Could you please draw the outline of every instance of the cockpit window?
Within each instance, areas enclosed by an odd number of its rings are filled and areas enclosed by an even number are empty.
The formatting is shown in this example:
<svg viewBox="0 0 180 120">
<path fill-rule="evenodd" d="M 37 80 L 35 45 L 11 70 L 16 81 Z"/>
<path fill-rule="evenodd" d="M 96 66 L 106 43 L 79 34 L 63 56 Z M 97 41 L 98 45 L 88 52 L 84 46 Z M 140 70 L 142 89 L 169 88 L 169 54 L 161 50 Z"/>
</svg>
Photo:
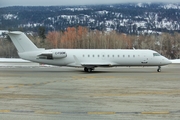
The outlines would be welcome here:
<svg viewBox="0 0 180 120">
<path fill-rule="evenodd" d="M 153 53 L 154 58 L 156 56 L 162 56 L 158 53 Z"/>
</svg>

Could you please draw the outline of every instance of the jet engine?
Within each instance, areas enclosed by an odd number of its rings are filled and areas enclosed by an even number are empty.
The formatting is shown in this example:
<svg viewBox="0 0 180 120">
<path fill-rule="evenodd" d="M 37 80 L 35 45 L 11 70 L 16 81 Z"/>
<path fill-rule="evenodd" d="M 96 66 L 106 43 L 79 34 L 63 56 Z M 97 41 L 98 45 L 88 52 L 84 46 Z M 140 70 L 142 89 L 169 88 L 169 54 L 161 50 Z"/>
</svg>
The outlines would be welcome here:
<svg viewBox="0 0 180 120">
<path fill-rule="evenodd" d="M 44 52 L 39 55 L 38 54 L 38 59 L 59 59 L 67 57 L 67 56 L 66 52 L 62 51 L 48 51 Z"/>
<path fill-rule="evenodd" d="M 67 56 L 66 52 L 53 52 L 52 55 L 53 59 L 58 59 L 67 57 Z"/>
</svg>

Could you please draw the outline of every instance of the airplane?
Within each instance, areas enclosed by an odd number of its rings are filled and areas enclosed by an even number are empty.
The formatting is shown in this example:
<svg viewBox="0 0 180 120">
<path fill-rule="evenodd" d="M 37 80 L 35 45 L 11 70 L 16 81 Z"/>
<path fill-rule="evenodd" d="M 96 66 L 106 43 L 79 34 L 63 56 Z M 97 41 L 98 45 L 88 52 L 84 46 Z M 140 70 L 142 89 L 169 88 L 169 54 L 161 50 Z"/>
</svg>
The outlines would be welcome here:
<svg viewBox="0 0 180 120">
<path fill-rule="evenodd" d="M 27 60 L 34 62 L 58 66 L 79 67 L 83 67 L 85 72 L 92 72 L 97 67 L 105 67 L 132 66 L 158 66 L 157 72 L 161 72 L 161 66 L 167 65 L 171 63 L 171 61 L 165 57 L 161 55 L 155 51 L 147 49 L 53 49 L 37 48 L 33 42 L 25 35 L 25 33 L 18 31 L 13 31 L 11 32 L 7 32 L 18 52 L 18 54 L 22 59 Z"/>
</svg>

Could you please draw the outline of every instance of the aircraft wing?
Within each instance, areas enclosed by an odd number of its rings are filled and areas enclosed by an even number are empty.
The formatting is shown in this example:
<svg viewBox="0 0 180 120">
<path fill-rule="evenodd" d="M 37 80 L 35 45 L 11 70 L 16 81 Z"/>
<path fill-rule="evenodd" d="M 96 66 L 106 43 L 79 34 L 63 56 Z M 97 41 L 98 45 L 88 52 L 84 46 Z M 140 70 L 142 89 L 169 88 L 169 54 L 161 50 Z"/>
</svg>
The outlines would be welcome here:
<svg viewBox="0 0 180 120">
<path fill-rule="evenodd" d="M 76 56 L 75 55 L 73 56 L 75 60 L 75 64 L 76 66 L 89 67 L 111 67 L 115 65 L 114 63 L 106 62 L 90 62 L 92 63 L 86 62 L 88 63 L 84 62 L 80 62 Z"/>
<path fill-rule="evenodd" d="M 85 67 L 91 66 L 98 67 L 111 67 L 115 64 L 109 63 L 81 63 L 82 66 Z"/>
</svg>

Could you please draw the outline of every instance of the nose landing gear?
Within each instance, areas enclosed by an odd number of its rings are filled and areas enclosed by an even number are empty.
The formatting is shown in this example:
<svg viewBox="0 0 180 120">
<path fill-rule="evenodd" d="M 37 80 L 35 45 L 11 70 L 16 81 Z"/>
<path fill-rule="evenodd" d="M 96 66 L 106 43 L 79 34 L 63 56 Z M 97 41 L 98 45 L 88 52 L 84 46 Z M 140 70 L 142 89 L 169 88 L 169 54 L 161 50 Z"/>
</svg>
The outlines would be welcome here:
<svg viewBox="0 0 180 120">
<path fill-rule="evenodd" d="M 157 72 L 161 72 L 161 66 L 158 66 Z"/>
</svg>

